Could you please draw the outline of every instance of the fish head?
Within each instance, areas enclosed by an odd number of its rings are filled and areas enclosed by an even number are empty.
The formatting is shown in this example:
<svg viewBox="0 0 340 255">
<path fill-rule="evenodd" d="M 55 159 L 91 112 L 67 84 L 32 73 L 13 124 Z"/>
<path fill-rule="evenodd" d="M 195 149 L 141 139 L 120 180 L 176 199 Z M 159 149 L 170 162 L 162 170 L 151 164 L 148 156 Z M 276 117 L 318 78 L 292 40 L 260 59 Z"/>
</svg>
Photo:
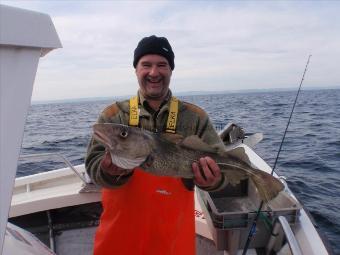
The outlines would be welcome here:
<svg viewBox="0 0 340 255">
<path fill-rule="evenodd" d="M 153 138 L 152 133 L 142 129 L 128 126 L 120 124 L 108 123 L 102 123 L 93 125 L 93 136 L 95 140 L 96 140 L 107 148 L 111 155 L 112 163 L 122 168 L 127 169 L 132 169 L 136 167 L 141 165 L 148 157 L 151 153 L 154 147 L 154 142 Z"/>
</svg>

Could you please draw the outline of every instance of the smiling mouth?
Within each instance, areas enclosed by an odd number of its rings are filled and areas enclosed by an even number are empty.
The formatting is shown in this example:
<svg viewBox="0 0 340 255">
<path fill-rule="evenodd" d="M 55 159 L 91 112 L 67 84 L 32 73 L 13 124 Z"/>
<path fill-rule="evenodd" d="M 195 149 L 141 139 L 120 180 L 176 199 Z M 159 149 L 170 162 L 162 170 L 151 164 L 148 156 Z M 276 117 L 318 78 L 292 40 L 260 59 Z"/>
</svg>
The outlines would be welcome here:
<svg viewBox="0 0 340 255">
<path fill-rule="evenodd" d="M 156 84 L 161 83 L 163 79 L 159 78 L 160 79 L 156 79 L 146 78 L 146 81 L 150 83 Z"/>
<path fill-rule="evenodd" d="M 163 82 L 164 81 L 160 80 L 155 81 L 147 80 L 147 83 L 149 87 L 160 88 L 158 87 L 163 87 Z"/>
</svg>

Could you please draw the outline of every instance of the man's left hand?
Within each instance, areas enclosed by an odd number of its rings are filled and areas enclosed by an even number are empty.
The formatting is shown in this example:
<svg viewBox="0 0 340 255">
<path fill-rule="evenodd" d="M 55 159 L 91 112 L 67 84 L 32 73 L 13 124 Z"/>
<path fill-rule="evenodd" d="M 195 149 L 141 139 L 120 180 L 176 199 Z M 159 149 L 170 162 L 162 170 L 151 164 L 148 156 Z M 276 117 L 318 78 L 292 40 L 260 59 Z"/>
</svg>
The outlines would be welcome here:
<svg viewBox="0 0 340 255">
<path fill-rule="evenodd" d="M 222 177 L 221 172 L 219 167 L 213 159 L 209 157 L 204 157 L 199 159 L 199 163 L 194 162 L 192 165 L 192 169 L 194 174 L 194 181 L 198 186 L 207 188 L 216 186 L 221 180 Z"/>
</svg>

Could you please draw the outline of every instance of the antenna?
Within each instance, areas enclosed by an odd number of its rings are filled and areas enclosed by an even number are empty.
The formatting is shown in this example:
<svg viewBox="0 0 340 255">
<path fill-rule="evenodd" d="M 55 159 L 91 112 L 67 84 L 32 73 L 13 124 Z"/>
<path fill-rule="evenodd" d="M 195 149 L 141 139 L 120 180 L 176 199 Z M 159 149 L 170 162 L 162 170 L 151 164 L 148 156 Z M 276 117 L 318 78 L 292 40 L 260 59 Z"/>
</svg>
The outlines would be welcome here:
<svg viewBox="0 0 340 255">
<path fill-rule="evenodd" d="M 290 122 L 293 113 L 301 88 L 309 63 L 310 59 L 312 55 L 309 55 L 304 71 L 298 90 L 295 99 L 287 124 L 286 128 L 284 132 L 280 146 L 271 172 L 271 175 L 273 175 L 280 153 Z M 255 235 L 256 231 L 256 227 L 257 221 L 259 217 L 260 212 L 261 212 L 264 201 L 262 200 L 258 209 L 252 225 L 248 234 L 248 237 L 245 246 L 243 250 L 242 255 L 246 255 L 246 253 L 248 249 L 253 236 Z"/>
</svg>

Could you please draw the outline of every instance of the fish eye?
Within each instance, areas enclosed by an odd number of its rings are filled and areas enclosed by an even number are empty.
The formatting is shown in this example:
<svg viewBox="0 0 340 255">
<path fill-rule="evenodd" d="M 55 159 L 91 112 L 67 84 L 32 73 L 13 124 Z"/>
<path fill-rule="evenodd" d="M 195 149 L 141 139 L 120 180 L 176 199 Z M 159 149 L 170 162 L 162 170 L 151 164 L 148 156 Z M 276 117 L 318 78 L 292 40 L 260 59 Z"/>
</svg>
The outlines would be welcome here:
<svg viewBox="0 0 340 255">
<path fill-rule="evenodd" d="M 120 135 L 122 138 L 126 138 L 128 136 L 128 132 L 126 130 L 122 130 L 124 131 L 121 131 Z"/>
</svg>

